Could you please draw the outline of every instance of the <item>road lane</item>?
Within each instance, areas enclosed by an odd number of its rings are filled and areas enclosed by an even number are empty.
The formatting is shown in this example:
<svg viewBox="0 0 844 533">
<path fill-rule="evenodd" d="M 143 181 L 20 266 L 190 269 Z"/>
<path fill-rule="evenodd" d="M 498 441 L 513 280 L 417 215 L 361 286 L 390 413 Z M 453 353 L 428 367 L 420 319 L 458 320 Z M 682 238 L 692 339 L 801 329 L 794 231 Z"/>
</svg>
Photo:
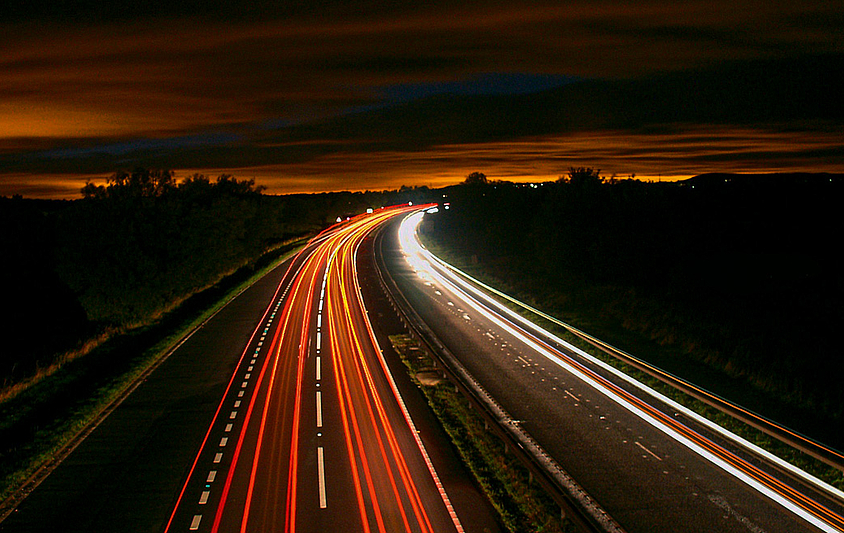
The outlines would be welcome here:
<svg viewBox="0 0 844 533">
<path fill-rule="evenodd" d="M 285 275 L 292 260 L 282 264 L 231 301 L 201 327 L 136 388 L 134 392 L 97 427 L 0 525 L 0 532 L 54 531 L 88 533 L 92 531 L 129 533 L 163 531 L 185 475 L 207 430 L 208 421 L 216 409 L 248 341 L 267 310 L 267 302 L 279 297 L 288 284 Z"/>
<path fill-rule="evenodd" d="M 357 218 L 331 231 L 304 253 L 286 298 L 278 298 L 233 378 L 172 515 L 167 531 L 311 531 L 344 530 L 390 532 L 464 531 L 440 483 L 388 373 L 361 298 L 355 255 L 364 237 L 391 218 L 412 208 L 381 211 Z"/>
<path fill-rule="evenodd" d="M 462 530 L 460 523 L 456 521 L 447 508 L 450 504 L 444 492 L 439 493 L 433 484 L 437 473 L 430 468 L 427 476 L 420 463 L 413 468 L 412 460 L 420 456 L 407 454 L 418 446 L 424 455 L 424 446 L 407 438 L 414 432 L 397 432 L 395 428 L 407 428 L 412 422 L 408 417 L 403 424 L 406 412 L 400 409 L 401 401 L 389 379 L 389 375 L 363 305 L 357 273 L 356 252 L 365 234 L 360 232 L 355 239 L 346 241 L 338 253 L 330 276 L 328 306 L 330 344 L 341 408 L 350 464 L 354 465 L 355 489 L 361 516 L 385 531 L 433 531 Z M 451 520 L 435 522 L 437 516 Z M 384 468 L 373 469 L 380 463 Z"/>
<path fill-rule="evenodd" d="M 777 477 L 758 472 L 752 482 L 768 486 L 766 497 L 721 469 L 709 467 L 701 454 L 718 454 L 718 460 L 727 463 L 726 469 L 753 470 L 752 459 L 736 458 L 716 450 L 721 446 L 674 420 L 674 411 L 666 414 L 640 402 L 639 398 L 626 396 L 621 403 L 616 400 L 627 391 L 614 389 L 614 402 L 607 393 L 612 384 L 599 383 L 603 376 L 586 376 L 552 346 L 510 326 L 468 301 L 467 294 L 428 273 L 411 271 L 394 249 L 385 254 L 392 259 L 390 266 L 406 297 L 476 378 L 566 469 L 598 499 L 622 525 L 636 531 L 676 531 L 681 523 L 687 531 L 709 531 L 715 524 L 720 531 L 811 531 L 813 527 L 770 499 L 770 493 L 784 494 L 785 504 L 809 508 L 819 527 L 840 530 L 840 502 L 824 502 L 834 508 L 831 513 L 815 505 L 816 492 L 806 499 L 783 486 Z M 676 439 L 666 439 L 661 425 L 670 427 L 686 444 L 678 446 Z M 631 416 L 631 408 L 648 414 Z M 699 451 L 689 454 L 690 444 Z"/>
<path fill-rule="evenodd" d="M 395 531 L 438 531 L 460 530 L 453 513 L 445 501 L 431 463 L 450 465 L 446 484 L 457 489 L 459 501 L 469 507 L 458 514 L 480 518 L 465 531 L 499 531 L 489 507 L 460 468 L 448 444 L 436 444 L 433 462 L 424 453 L 420 438 L 388 376 L 363 305 L 353 259 L 363 235 L 391 216 L 389 211 L 334 227 L 227 305 L 184 343 L 122 403 L 0 526 L 2 532 L 57 531 L 67 532 L 256 531 Z M 433 423 L 421 396 L 404 375 L 403 393 L 416 393 L 414 417 L 423 412 L 425 443 L 444 437 L 430 429 Z M 360 442 L 350 452 L 342 418 L 352 412 L 361 419 Z M 374 492 L 364 494 L 363 512 L 356 496 L 353 471 L 361 478 L 372 477 Z M 344 401 L 355 410 L 341 414 L 340 386 L 349 388 Z M 329 318 L 328 301 L 342 315 Z M 336 345 L 332 350 L 330 323 L 334 324 Z M 367 472 L 360 466 L 364 456 L 370 464 Z M 354 471 L 348 457 L 354 456 L 359 464 Z M 381 519 L 371 513 L 376 501 Z M 334 369 L 343 366 L 344 381 Z"/>
</svg>

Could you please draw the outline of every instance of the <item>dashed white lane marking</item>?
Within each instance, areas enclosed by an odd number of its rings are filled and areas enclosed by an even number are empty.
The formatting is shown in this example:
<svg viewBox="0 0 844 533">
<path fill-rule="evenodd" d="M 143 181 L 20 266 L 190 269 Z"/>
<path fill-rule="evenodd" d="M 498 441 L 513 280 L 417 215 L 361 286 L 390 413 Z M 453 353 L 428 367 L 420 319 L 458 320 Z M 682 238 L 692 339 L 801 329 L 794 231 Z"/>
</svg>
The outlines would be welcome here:
<svg viewBox="0 0 844 533">
<path fill-rule="evenodd" d="M 216 470 L 210 470 L 208 476 L 206 480 L 207 483 L 211 483 L 215 480 L 217 472 Z"/>
<path fill-rule="evenodd" d="M 316 349 L 319 350 L 321 349 L 321 334 L 322 333 L 318 332 L 316 334 Z"/>
<path fill-rule="evenodd" d="M 322 446 L 317 448 L 318 460 L 318 471 L 319 493 L 319 500 L 320 508 L 325 509 L 327 506 L 327 501 L 325 483 L 324 454 Z"/>
<path fill-rule="evenodd" d="M 316 380 L 319 381 L 321 380 L 321 360 L 320 356 L 316 356 Z"/>
<path fill-rule="evenodd" d="M 202 505 L 206 504 L 210 495 L 210 491 L 203 491 L 200 496 L 199 502 L 197 502 L 201 505 Z"/>
<path fill-rule="evenodd" d="M 198 530 L 202 515 L 194 515 L 194 516 L 190 525 L 190 530 Z"/>
<path fill-rule="evenodd" d="M 229 432 L 232 430 L 233 426 L 233 424 L 230 424 L 230 423 L 226 425 L 224 430 L 225 432 Z"/>
<path fill-rule="evenodd" d="M 228 437 L 222 437 L 220 442 L 219 445 L 220 447 L 224 447 L 226 446 L 228 441 Z"/>
<path fill-rule="evenodd" d="M 232 411 L 230 414 L 230 419 L 235 419 L 237 415 L 237 411 Z"/>
<path fill-rule="evenodd" d="M 221 462 L 223 455 L 222 453 L 216 453 L 213 462 L 216 464 Z"/>
<path fill-rule="evenodd" d="M 635 444 L 643 450 L 655 458 L 660 461 L 662 461 L 662 458 L 657 455 L 639 442 L 635 440 Z"/>
<path fill-rule="evenodd" d="M 316 423 L 318 428 L 322 428 L 322 409 L 321 392 L 317 390 L 316 395 Z"/>
</svg>

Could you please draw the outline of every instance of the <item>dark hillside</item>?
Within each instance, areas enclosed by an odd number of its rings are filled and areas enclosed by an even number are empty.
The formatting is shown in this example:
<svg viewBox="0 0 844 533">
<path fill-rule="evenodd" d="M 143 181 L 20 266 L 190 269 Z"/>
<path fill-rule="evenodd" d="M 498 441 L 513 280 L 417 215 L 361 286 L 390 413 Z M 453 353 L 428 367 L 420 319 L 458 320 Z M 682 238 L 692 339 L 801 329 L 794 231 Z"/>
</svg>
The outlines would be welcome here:
<svg viewBox="0 0 844 533">
<path fill-rule="evenodd" d="M 455 187 L 449 192 L 452 208 L 428 219 L 426 237 L 461 265 L 495 279 L 558 316 L 644 358 L 657 358 L 660 365 L 728 396 L 739 390 L 745 401 L 775 417 L 790 417 L 795 424 L 810 422 L 799 413 L 810 412 L 824 437 L 844 445 L 836 429 L 844 416 L 844 394 L 839 377 L 844 374 L 844 355 L 835 337 L 844 319 L 844 285 L 839 245 L 844 226 L 840 211 L 844 195 L 844 175 L 788 175 L 766 176 L 708 175 L 677 183 L 606 182 L 599 178 L 550 183 L 533 188 L 498 182 Z M 725 379 L 711 377 L 713 371 Z"/>
<path fill-rule="evenodd" d="M 64 352 L 80 348 L 90 339 L 97 339 L 153 323 L 191 297 L 242 268 L 252 269 L 261 256 L 300 236 L 312 234 L 335 222 L 337 217 L 400 202 L 424 200 L 430 192 L 425 188 L 404 188 L 400 191 L 279 196 L 266 196 L 254 182 L 223 175 L 213 181 L 199 174 L 176 184 L 170 171 L 140 169 L 113 174 L 107 186 L 86 185 L 81 199 L 72 201 L 43 201 L 0 197 L 1 250 L 0 273 L 6 285 L 3 301 L 4 317 L 0 330 L 4 342 L 0 354 L 0 385 L 9 386 L 61 361 Z"/>
<path fill-rule="evenodd" d="M 90 332 L 85 312 L 68 286 L 57 274 L 55 214 L 67 207 L 67 202 L 37 202 L 14 198 L 0 198 L 0 248 L 3 258 L 0 262 L 0 277 L 4 285 L 2 329 L 3 346 L 0 350 L 0 380 L 33 366 L 38 361 L 42 362 L 54 352 L 71 346 Z M 16 355 L 25 352 L 30 355 L 25 362 Z M 53 319 L 38 318 L 50 315 Z"/>
</svg>

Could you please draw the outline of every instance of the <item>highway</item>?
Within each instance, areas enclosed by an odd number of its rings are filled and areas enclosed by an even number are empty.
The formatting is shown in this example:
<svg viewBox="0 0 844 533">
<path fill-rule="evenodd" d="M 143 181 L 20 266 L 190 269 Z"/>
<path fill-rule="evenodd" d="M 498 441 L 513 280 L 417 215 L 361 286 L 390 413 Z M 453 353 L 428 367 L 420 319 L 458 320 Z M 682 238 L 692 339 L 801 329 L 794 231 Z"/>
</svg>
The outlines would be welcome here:
<svg viewBox="0 0 844 533">
<path fill-rule="evenodd" d="M 511 416 L 515 424 L 531 437 L 626 530 L 631 532 L 684 531 L 765 532 L 844 531 L 844 494 L 802 472 L 787 467 L 746 442 L 710 424 L 694 414 L 493 302 L 478 286 L 422 249 L 414 230 L 420 215 L 407 219 L 400 238 L 383 238 L 381 253 L 386 268 L 409 304 L 474 378 Z"/>
<path fill-rule="evenodd" d="M 304 531 L 425 532 L 464 531 L 388 371 L 363 304 L 356 268 L 356 252 L 363 239 L 387 220 L 418 208 L 407 207 L 377 211 L 370 215 L 358 217 L 322 235 L 292 270 L 288 294 L 282 294 L 266 314 L 265 324 L 250 343 L 215 416 L 165 531 Z"/>
<path fill-rule="evenodd" d="M 367 313 L 385 316 L 383 296 L 358 280 L 358 263 L 372 264 L 371 251 L 358 258 L 359 247 L 384 223 L 420 208 L 401 206 L 355 217 L 324 231 L 299 253 L 239 295 L 183 340 L 154 372 L 137 384 L 137 388 L 0 524 L 0 531 L 131 532 L 233 531 L 500 532 L 493 510 L 470 478 L 390 346 L 383 346 L 394 314 L 372 325 Z"/>
</svg>

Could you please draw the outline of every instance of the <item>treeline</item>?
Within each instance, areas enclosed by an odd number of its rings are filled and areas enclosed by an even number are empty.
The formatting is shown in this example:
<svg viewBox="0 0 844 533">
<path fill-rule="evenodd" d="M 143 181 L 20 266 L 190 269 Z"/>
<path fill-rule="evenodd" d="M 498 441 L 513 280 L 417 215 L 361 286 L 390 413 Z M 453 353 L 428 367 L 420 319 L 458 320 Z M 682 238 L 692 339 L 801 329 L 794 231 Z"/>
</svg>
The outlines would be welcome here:
<svg viewBox="0 0 844 533">
<path fill-rule="evenodd" d="M 666 349 L 659 363 L 700 383 L 695 369 L 706 368 L 730 377 L 730 382 L 749 384 L 756 390 L 838 421 L 844 416 L 844 389 L 839 381 L 844 372 L 844 355 L 835 337 L 844 317 L 844 288 L 838 244 L 844 225 L 840 210 L 844 196 L 843 176 L 758 176 L 708 175 L 677 183 L 647 183 L 636 180 L 604 179 L 597 170 L 575 167 L 557 182 L 532 186 L 487 180 L 482 174 L 469 175 L 465 183 L 448 191 L 452 207 L 426 219 L 425 235 L 463 265 L 495 279 L 586 330 L 612 336 L 624 349 L 638 334 Z"/>
<path fill-rule="evenodd" d="M 2 335 L 5 344 L 0 352 L 0 383 L 11 384 L 54 362 L 55 356 L 105 332 L 117 332 L 149 323 L 190 296 L 218 282 L 222 277 L 250 264 L 267 252 L 297 237 L 314 233 L 334 222 L 336 217 L 428 195 L 427 189 L 404 188 L 400 191 L 278 196 L 266 195 L 253 180 L 239 180 L 226 174 L 214 179 L 198 174 L 177 182 L 169 170 L 140 169 L 112 174 L 105 185 L 86 184 L 81 199 L 70 201 L 43 201 L 0 197 L 0 245 L 4 259 L 0 267 L 5 287 Z"/>
</svg>

